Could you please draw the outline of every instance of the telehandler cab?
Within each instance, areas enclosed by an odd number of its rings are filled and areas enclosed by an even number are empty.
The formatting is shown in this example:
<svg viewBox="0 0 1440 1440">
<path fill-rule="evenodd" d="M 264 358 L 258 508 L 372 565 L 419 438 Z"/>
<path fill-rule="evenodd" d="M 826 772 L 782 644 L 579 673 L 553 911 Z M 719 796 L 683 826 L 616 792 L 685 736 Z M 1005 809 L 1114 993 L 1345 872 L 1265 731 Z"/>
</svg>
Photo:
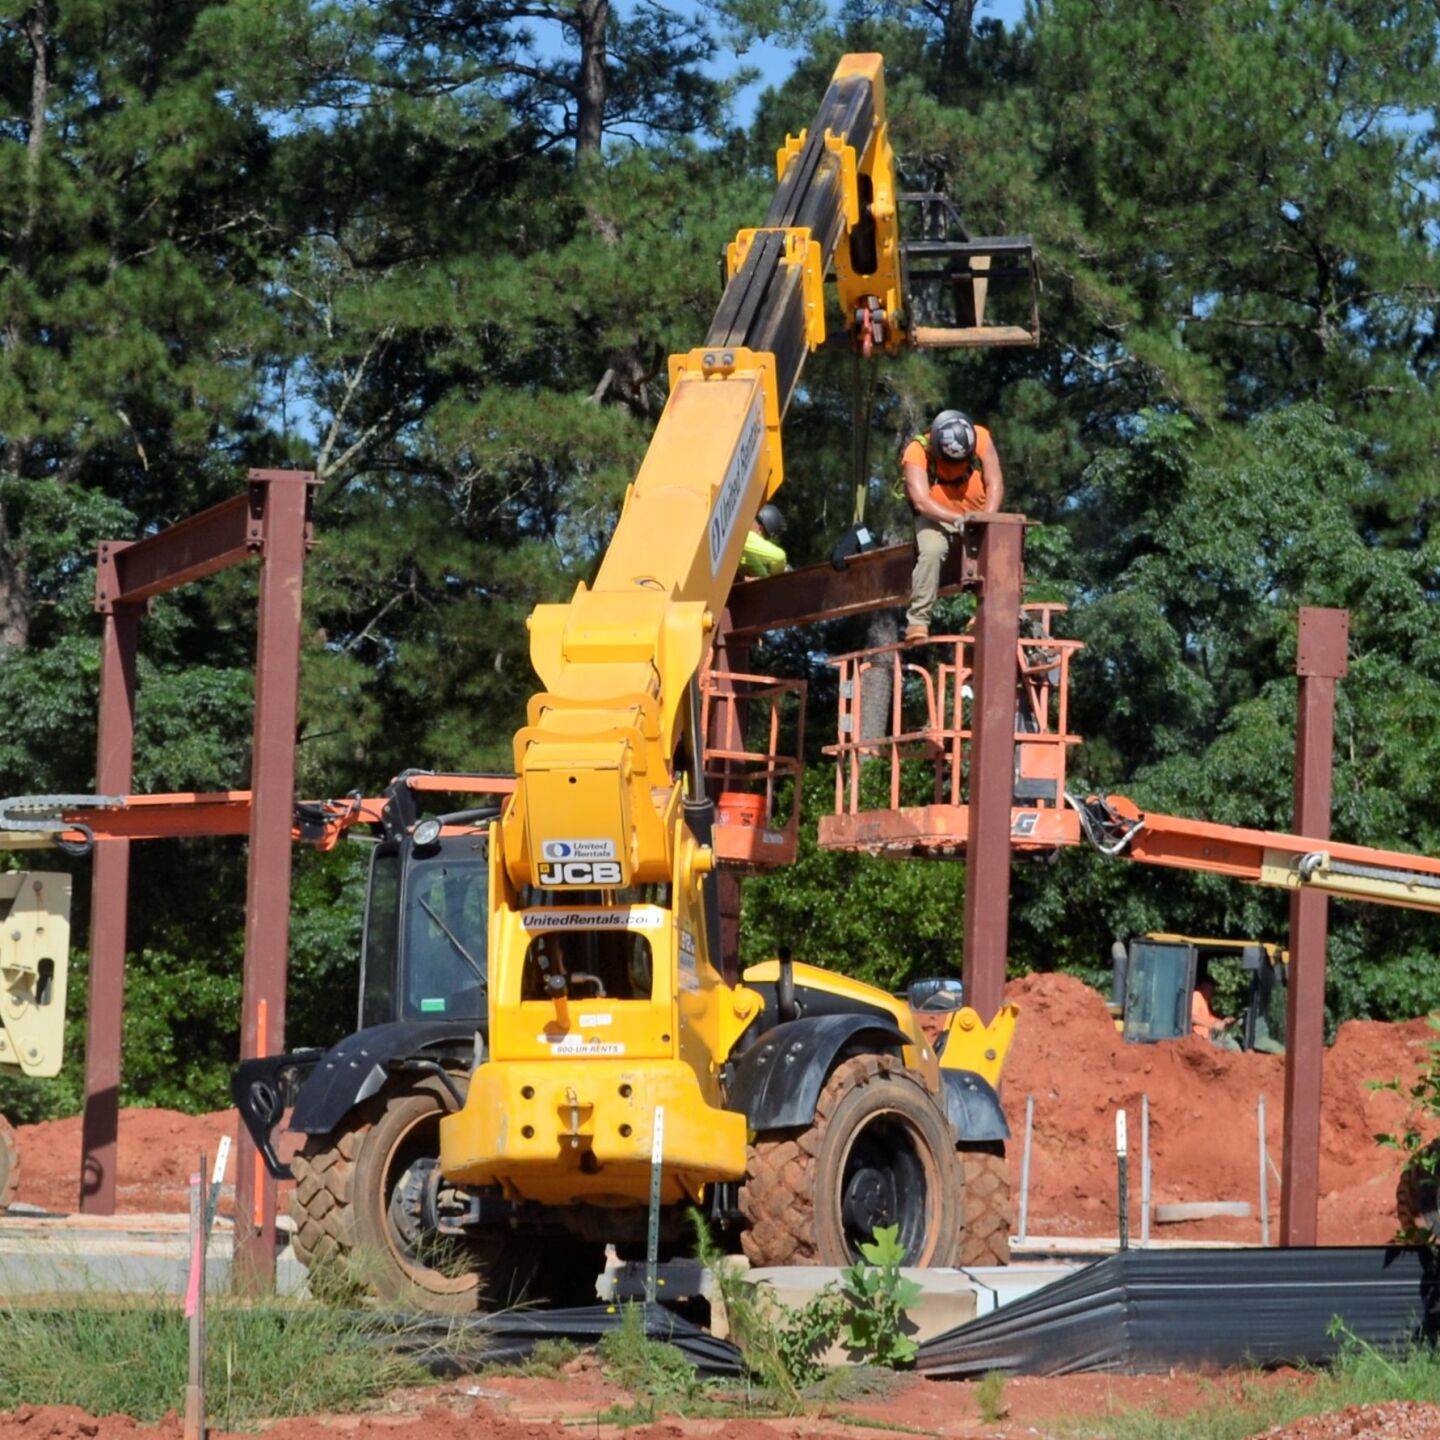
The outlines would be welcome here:
<svg viewBox="0 0 1440 1440">
<path fill-rule="evenodd" d="M 1152 1043 L 1191 1035 L 1191 997 L 1207 971 L 1214 978 L 1218 965 L 1238 971 L 1227 990 L 1243 993 L 1236 1027 L 1227 1032 L 1239 1049 L 1283 1053 L 1288 952 L 1277 944 L 1251 940 L 1198 937 L 1154 932 L 1126 944 L 1117 941 L 1112 959 L 1113 985 L 1110 1009 L 1117 1028 L 1128 1043 Z"/>
</svg>

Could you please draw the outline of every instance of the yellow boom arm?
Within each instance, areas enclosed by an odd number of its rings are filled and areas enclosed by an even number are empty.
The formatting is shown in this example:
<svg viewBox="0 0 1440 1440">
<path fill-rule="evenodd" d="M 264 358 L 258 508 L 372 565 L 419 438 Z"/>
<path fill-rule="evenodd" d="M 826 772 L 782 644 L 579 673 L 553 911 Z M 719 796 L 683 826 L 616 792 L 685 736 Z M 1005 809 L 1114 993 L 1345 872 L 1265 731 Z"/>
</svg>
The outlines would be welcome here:
<svg viewBox="0 0 1440 1440">
<path fill-rule="evenodd" d="M 532 662 L 543 684 L 515 741 L 516 790 L 494 832 L 491 857 L 488 1050 L 472 1074 L 464 1108 L 441 1121 L 441 1171 L 459 1184 L 497 1187 L 511 1200 L 605 1207 L 641 1203 L 648 1193 L 655 1116 L 663 1112 L 663 1200 L 698 1200 L 707 1185 L 745 1175 L 748 1117 L 726 1105 L 727 1068 L 739 1037 L 761 1012 L 764 997 L 746 985 L 727 985 L 717 965 L 719 911 L 711 871 L 711 805 L 703 794 L 698 676 L 757 510 L 782 482 L 780 426 L 806 356 L 825 339 L 825 278 L 834 270 L 847 321 L 894 349 L 900 342 L 900 259 L 879 55 L 842 59 L 813 126 L 778 153 L 779 185 L 761 226 L 741 231 L 727 250 L 728 282 L 702 347 L 670 358 L 670 396 L 592 588 L 581 584 L 569 604 L 538 607 L 530 618 Z"/>
<path fill-rule="evenodd" d="M 670 396 L 592 589 L 581 584 L 569 604 L 539 606 L 530 618 L 532 664 L 546 689 L 530 701 L 527 724 L 515 738 L 516 794 L 501 823 L 505 873 L 513 886 L 590 890 L 671 881 L 683 787 L 675 759 L 683 743 L 696 754 L 692 691 L 755 514 L 783 482 L 780 425 L 807 354 L 826 338 L 824 280 L 833 267 L 845 314 L 883 315 L 888 346 L 900 344 L 900 278 L 892 158 L 886 133 L 881 56 L 851 54 L 839 63 L 814 125 L 778 153 L 779 185 L 762 226 L 741 231 L 727 250 L 728 283 L 703 347 L 670 358 Z"/>
</svg>

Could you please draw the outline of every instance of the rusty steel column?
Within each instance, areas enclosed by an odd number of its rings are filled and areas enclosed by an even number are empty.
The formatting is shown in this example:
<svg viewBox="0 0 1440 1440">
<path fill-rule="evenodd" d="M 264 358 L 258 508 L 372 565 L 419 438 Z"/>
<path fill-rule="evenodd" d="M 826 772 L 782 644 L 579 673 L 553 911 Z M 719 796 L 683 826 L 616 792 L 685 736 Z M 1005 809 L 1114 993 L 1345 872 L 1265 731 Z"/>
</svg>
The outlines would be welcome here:
<svg viewBox="0 0 1440 1440">
<path fill-rule="evenodd" d="M 1017 653 L 1023 577 L 1023 516 L 1000 514 L 972 516 L 968 525 L 978 532 L 980 602 L 974 625 L 974 663 L 972 685 L 963 971 L 966 1001 L 988 1023 L 1002 1005 L 1007 963 L 1016 706 L 1019 679 Z"/>
<path fill-rule="evenodd" d="M 246 938 L 243 974 L 241 1059 L 282 1052 L 284 1046 L 291 875 L 291 831 L 294 813 L 301 608 L 304 561 L 309 538 L 313 476 L 309 472 L 251 471 L 251 544 L 263 547 L 260 582 L 251 788 L 253 793 L 247 874 Z M 275 1272 L 275 1186 L 243 1125 L 238 1126 L 234 1270 L 236 1290 L 251 1294 L 273 1289 Z"/>
<path fill-rule="evenodd" d="M 1328 897 L 1322 892 L 1303 888 L 1291 895 L 1280 1243 L 1285 1246 L 1317 1245 Z M 1294 833 L 1320 840 L 1329 839 L 1331 830 L 1332 770 L 1336 681 L 1347 673 L 1348 611 L 1303 606 L 1300 610 L 1296 665 L 1299 683 L 1294 780 Z"/>
<path fill-rule="evenodd" d="M 94 852 L 89 937 L 89 985 L 79 1208 L 83 1214 L 112 1215 L 115 1209 L 117 1144 L 128 907 L 129 841 L 117 840 L 97 845 Z M 101 647 L 96 785 L 97 793 L 112 795 L 128 794 L 132 783 L 137 639 L 143 604 L 112 604 L 104 588 L 109 550 L 124 547 L 115 541 L 101 546 L 96 602 L 104 617 Z"/>
</svg>

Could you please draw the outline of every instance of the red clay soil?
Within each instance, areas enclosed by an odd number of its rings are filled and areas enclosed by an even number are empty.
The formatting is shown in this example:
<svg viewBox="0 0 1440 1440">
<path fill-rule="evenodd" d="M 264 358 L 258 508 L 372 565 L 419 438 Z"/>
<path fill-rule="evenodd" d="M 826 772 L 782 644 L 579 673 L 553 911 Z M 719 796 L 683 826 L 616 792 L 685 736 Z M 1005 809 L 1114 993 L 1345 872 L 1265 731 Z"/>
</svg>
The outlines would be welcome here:
<svg viewBox="0 0 1440 1440">
<path fill-rule="evenodd" d="M 1353 1406 L 1322 1416 L 1311 1417 L 1262 1432 L 1273 1440 L 1347 1440 L 1357 1436 L 1367 1440 L 1436 1440 L 1440 1435 L 1440 1406 L 1412 1402 L 1397 1402 L 1370 1406 Z"/>
<path fill-rule="evenodd" d="M 122 1108 L 118 1135 L 117 1210 L 126 1214 L 188 1211 L 188 1181 L 203 1151 L 212 1165 L 222 1135 L 236 1135 L 237 1112 L 229 1110 L 194 1116 L 167 1109 Z M 57 1214 L 73 1213 L 78 1207 L 81 1154 L 81 1120 L 80 1116 L 17 1127 L 21 1160 L 21 1176 L 17 1200 Z M 234 1162 L 233 1157 L 220 1210 L 228 1214 L 233 1202 Z"/>
<path fill-rule="evenodd" d="M 1004 1080 L 1004 1099 L 1015 1140 L 1010 1148 L 1012 1174 L 1018 1186 L 1026 1097 L 1035 1099 L 1035 1131 L 1029 1203 L 1029 1232 L 1037 1236 L 1114 1236 L 1117 1232 L 1113 1112 L 1127 1108 L 1132 1139 L 1132 1232 L 1138 1231 L 1140 1096 L 1149 1094 L 1154 1201 L 1249 1201 L 1253 1217 L 1154 1227 L 1154 1238 L 1259 1241 L 1256 1097 L 1266 1095 L 1268 1151 L 1277 1169 L 1283 1156 L 1283 1058 L 1225 1052 L 1197 1038 L 1142 1047 L 1121 1042 L 1099 993 L 1070 976 L 1036 974 L 1012 983 L 1006 993 L 1022 1010 Z M 1423 1018 L 1401 1024 L 1347 1022 L 1325 1058 L 1319 1239 L 1325 1244 L 1380 1244 L 1392 1237 L 1398 1156 L 1375 1145 L 1374 1134 L 1399 1128 L 1405 1110 L 1401 1097 L 1368 1089 L 1367 1081 L 1413 1076 L 1433 1035 Z M 213 1155 L 220 1136 L 236 1126 L 233 1110 L 193 1117 L 166 1110 L 125 1109 L 120 1118 L 117 1202 L 120 1212 L 185 1211 L 188 1177 L 201 1149 Z M 21 1200 L 61 1214 L 75 1209 L 81 1148 L 79 1117 L 18 1128 L 22 1155 Z M 1279 1185 L 1271 1174 L 1272 1241 L 1278 1233 Z"/>
<path fill-rule="evenodd" d="M 1116 1236 L 1118 1211 L 1113 1116 L 1121 1106 L 1128 1111 L 1131 1161 L 1132 1235 L 1138 1231 L 1141 1095 L 1148 1095 L 1154 1202 L 1249 1201 L 1253 1217 L 1153 1227 L 1154 1239 L 1259 1240 L 1257 1098 L 1266 1097 L 1269 1156 L 1278 1169 L 1283 1155 L 1284 1057 L 1222 1051 L 1198 1037 L 1152 1045 L 1125 1045 L 1115 1030 L 1100 994 L 1069 975 L 1035 973 L 1009 985 L 1006 996 L 1022 1007 L 1014 1045 L 1004 1076 L 1004 1099 L 1013 1134 L 1010 1165 L 1017 1185 L 1027 1095 L 1035 1101 L 1028 1230 L 1033 1236 Z M 1402 1097 L 1368 1088 L 1370 1080 L 1410 1079 L 1426 1059 L 1434 1033 L 1422 1018 L 1403 1023 L 1347 1022 L 1325 1055 L 1321 1149 L 1319 1240 L 1323 1244 L 1383 1244 L 1394 1235 L 1398 1155 L 1375 1144 L 1375 1133 L 1400 1129 L 1406 1107 Z M 1272 1171 L 1270 1193 L 1272 1244 L 1278 1234 L 1279 1188 Z"/>
<path fill-rule="evenodd" d="M 790 1419 L 664 1419 L 629 1430 L 597 1421 L 622 1396 L 585 1366 L 559 1380 L 484 1377 L 392 1396 L 379 1413 L 289 1419 L 264 1428 L 268 1440 L 475 1440 L 559 1440 L 563 1435 L 632 1440 L 786 1440 L 790 1437 L 878 1440 L 887 1435 L 922 1433 L 957 1440 L 1013 1440 L 1072 1434 L 1077 1421 L 1139 1410 L 1174 1416 L 1222 1405 L 1254 1376 L 1075 1376 L 1048 1380 L 1014 1379 L 1004 1387 L 1000 1420 L 982 1419 L 974 1384 L 901 1379 L 884 1400 L 837 1402 L 816 1413 Z M 75 1408 L 46 1406 L 0 1413 L 0 1440 L 181 1440 L 182 1427 L 174 1415 L 154 1427 L 142 1427 L 125 1415 L 97 1419 Z M 1407 1440 L 1410 1435 L 1435 1435 L 1436 1430 L 1381 1431 L 1375 1440 Z M 1261 1384 L 1307 1383 L 1305 1378 L 1288 1373 L 1262 1378 Z M 1319 1430 L 1315 1440 L 1347 1432 Z M 1311 1440 L 1309 1432 L 1295 1432 L 1294 1440 Z"/>
</svg>

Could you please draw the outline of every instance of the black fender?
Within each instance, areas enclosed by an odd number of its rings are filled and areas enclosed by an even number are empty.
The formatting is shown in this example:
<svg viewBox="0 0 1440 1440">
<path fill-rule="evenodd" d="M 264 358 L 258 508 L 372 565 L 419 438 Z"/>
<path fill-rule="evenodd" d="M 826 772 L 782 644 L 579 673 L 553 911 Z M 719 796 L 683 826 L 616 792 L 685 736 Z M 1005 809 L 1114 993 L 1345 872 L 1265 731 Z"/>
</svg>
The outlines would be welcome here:
<svg viewBox="0 0 1440 1440">
<path fill-rule="evenodd" d="M 274 1143 L 276 1129 L 286 1110 L 291 1110 L 290 1131 L 319 1136 L 334 1131 L 354 1108 L 379 1092 L 396 1071 L 429 1073 L 441 1078 L 459 1107 L 464 1098 L 443 1061 L 468 1069 L 473 1055 L 477 1027 L 475 1021 L 425 1020 L 386 1023 L 352 1034 L 327 1050 L 309 1050 L 241 1062 L 231 1077 L 231 1093 L 240 1115 L 271 1173 L 278 1178 L 293 1178 L 288 1166 L 279 1160 Z"/>
<path fill-rule="evenodd" d="M 746 1115 L 750 1128 L 757 1131 L 808 1125 L 813 1118 L 819 1094 L 842 1052 L 847 1048 L 894 1053 L 911 1041 L 894 1024 L 866 1014 L 837 1014 L 802 1018 L 775 1025 L 737 1059 L 727 1089 L 727 1108 Z"/>
<path fill-rule="evenodd" d="M 294 1179 L 289 1166 L 278 1158 L 275 1146 L 276 1131 L 285 1112 L 294 1105 L 306 1079 L 325 1053 L 317 1048 L 242 1061 L 232 1073 L 230 1085 L 231 1097 L 249 1134 L 271 1173 L 276 1179 Z"/>
<path fill-rule="evenodd" d="M 943 1096 L 946 1114 L 958 1143 L 1007 1140 L 1011 1133 L 996 1089 L 978 1073 L 962 1070 L 942 1070 Z"/>
</svg>

